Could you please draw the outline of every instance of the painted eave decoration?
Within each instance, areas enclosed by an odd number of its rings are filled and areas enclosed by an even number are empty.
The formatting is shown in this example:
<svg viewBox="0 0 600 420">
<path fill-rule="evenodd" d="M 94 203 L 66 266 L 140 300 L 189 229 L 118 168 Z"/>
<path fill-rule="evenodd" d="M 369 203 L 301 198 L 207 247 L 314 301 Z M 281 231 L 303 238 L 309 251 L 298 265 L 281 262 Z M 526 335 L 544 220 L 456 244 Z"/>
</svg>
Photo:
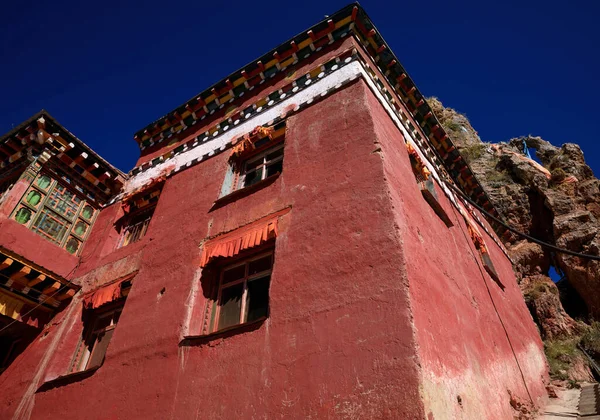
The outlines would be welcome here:
<svg viewBox="0 0 600 420">
<path fill-rule="evenodd" d="M 20 166 L 37 156 L 41 163 L 49 161 L 53 162 L 70 178 L 76 180 L 96 197 L 99 204 L 106 201 L 121 189 L 127 176 L 102 158 L 88 146 L 60 124 L 47 112 L 47 111 L 42 110 L 31 117 L 7 133 L 0 137 L 0 178 L 11 171 L 14 167 Z"/>
<path fill-rule="evenodd" d="M 203 135 L 192 141 L 193 145 L 209 140 L 236 120 L 247 118 L 260 110 L 256 103 L 244 110 L 236 108 L 235 102 L 256 86 L 280 73 L 285 72 L 288 67 L 302 61 L 329 44 L 351 34 L 359 40 L 388 83 L 402 100 L 413 118 L 419 125 L 436 157 L 452 178 L 464 191 L 490 213 L 497 215 L 496 211 L 479 183 L 413 81 L 374 25 L 362 7 L 357 2 L 347 6 L 271 51 L 235 72 L 135 134 L 134 138 L 142 151 L 166 141 L 171 141 L 173 136 L 207 118 L 216 121 L 223 120 L 220 124 L 216 124 Z M 133 169 L 130 174 L 135 175 L 170 158 L 192 146 L 185 144 Z M 493 226 L 503 236 L 507 231 L 499 225 Z"/>
<path fill-rule="evenodd" d="M 27 302 L 29 307 L 42 307 L 54 310 L 60 306 L 62 302 L 71 299 L 80 288 L 76 285 L 48 270 L 22 258 L 4 249 L 0 248 L 0 293 L 4 292 L 19 299 L 24 302 Z"/>
</svg>

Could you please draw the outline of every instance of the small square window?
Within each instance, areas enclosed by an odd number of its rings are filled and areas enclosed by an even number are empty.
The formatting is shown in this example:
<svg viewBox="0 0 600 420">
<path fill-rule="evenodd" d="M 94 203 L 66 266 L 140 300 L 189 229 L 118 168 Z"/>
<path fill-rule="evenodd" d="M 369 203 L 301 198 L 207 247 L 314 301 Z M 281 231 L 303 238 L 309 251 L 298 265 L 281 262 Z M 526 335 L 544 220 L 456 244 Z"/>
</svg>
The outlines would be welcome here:
<svg viewBox="0 0 600 420">
<path fill-rule="evenodd" d="M 283 165 L 283 157 L 284 151 L 283 144 L 279 144 L 247 159 L 247 160 L 241 162 L 240 167 L 241 169 L 236 189 L 244 188 L 250 186 L 259 182 L 282 171 Z"/>
<path fill-rule="evenodd" d="M 125 226 L 122 230 L 121 239 L 118 247 L 120 248 L 139 241 L 144 237 L 146 233 L 154 212 L 155 206 L 152 207 L 131 215 L 126 219 Z"/>
<path fill-rule="evenodd" d="M 239 325 L 265 319 L 269 314 L 269 290 L 274 256 L 273 251 L 268 251 L 220 269 L 219 278 L 218 293 L 210 325 L 210 332 L 215 332 Z"/>
<path fill-rule="evenodd" d="M 121 236 L 117 248 L 120 248 L 139 241 L 146 235 L 147 231 L 155 210 L 164 185 L 164 181 L 160 181 L 159 183 L 155 183 L 142 189 L 122 202 L 122 205 L 125 210 L 125 215 L 116 222 L 117 228 Z"/>
</svg>

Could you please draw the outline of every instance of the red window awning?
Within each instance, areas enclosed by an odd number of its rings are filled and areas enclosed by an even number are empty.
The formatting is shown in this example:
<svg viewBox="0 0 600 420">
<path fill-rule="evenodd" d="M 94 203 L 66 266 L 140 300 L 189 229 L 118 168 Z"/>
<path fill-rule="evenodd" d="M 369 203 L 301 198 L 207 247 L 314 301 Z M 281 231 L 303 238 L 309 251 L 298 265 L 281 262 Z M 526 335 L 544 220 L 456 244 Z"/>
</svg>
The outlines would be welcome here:
<svg viewBox="0 0 600 420">
<path fill-rule="evenodd" d="M 131 280 L 131 278 L 129 277 L 102 287 L 91 293 L 90 293 L 83 298 L 83 302 L 84 308 L 89 309 L 95 309 L 103 305 L 111 302 L 120 298 L 121 296 L 121 286 L 123 282 L 127 280 Z"/>
<path fill-rule="evenodd" d="M 276 237 L 278 232 L 278 217 L 288 210 L 267 217 L 235 230 L 226 234 L 220 235 L 208 241 L 204 245 L 200 266 L 204 267 L 213 259 L 219 257 L 232 257 L 244 250 L 259 246 L 267 241 Z"/>
</svg>

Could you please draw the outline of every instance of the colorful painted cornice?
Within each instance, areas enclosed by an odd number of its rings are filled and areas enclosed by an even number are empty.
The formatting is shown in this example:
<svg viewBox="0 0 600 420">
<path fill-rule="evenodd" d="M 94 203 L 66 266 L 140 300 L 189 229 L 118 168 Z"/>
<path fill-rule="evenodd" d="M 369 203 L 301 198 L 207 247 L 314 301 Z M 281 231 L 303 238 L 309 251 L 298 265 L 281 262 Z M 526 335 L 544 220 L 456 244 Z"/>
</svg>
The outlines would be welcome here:
<svg viewBox="0 0 600 420">
<path fill-rule="evenodd" d="M 230 113 L 236 108 L 235 103 L 246 94 L 300 61 L 307 59 L 327 45 L 347 35 L 352 29 L 352 24 L 359 14 L 359 7 L 351 5 L 340 11 L 330 18 L 316 25 L 305 33 L 300 34 L 265 55 L 258 60 L 237 71 L 150 125 L 136 133 L 134 137 L 142 150 L 160 143 L 187 128 L 207 118 L 218 118 Z M 238 109 L 240 115 L 244 116 L 249 109 Z"/>
<path fill-rule="evenodd" d="M 34 306 L 38 304 L 46 308 L 55 309 L 59 307 L 62 301 L 72 298 L 79 289 L 79 287 L 63 278 L 4 249 L 0 249 L 0 291 L 5 290 L 19 297 Z"/>
<path fill-rule="evenodd" d="M 276 101 L 302 87 L 306 80 L 312 80 L 320 74 L 327 72 L 327 67 L 337 64 L 332 60 L 325 65 L 315 69 L 281 89 L 243 109 L 239 107 L 245 94 L 279 74 L 287 72 L 290 66 L 307 59 L 328 45 L 350 34 L 357 38 L 393 92 L 388 91 L 372 70 L 380 89 L 389 99 L 395 95 L 401 99 L 411 116 L 427 139 L 428 156 L 440 167 L 445 168 L 455 182 L 484 208 L 492 213 L 497 214 L 485 192 L 476 180 L 471 170 L 446 132 L 433 113 L 427 102 L 395 55 L 391 50 L 362 7 L 357 4 L 350 4 L 305 32 L 300 34 L 266 54 L 256 61 L 235 72 L 136 134 L 135 138 L 142 150 L 160 144 L 199 122 L 209 118 L 215 122 L 205 133 L 132 170 L 131 174 L 136 175 L 210 139 L 242 121 L 264 110 L 272 101 Z M 498 226 L 493 226 L 503 233 L 507 232 Z"/>
<path fill-rule="evenodd" d="M 84 143 L 58 123 L 48 112 L 42 110 L 4 135 L 0 137 L 0 178 L 26 161 L 38 156 L 39 162 L 49 162 L 50 166 L 54 166 L 70 180 L 78 181 L 73 183 L 77 190 L 93 201 L 102 204 L 119 191 L 126 177 L 123 173 L 102 158 Z"/>
</svg>

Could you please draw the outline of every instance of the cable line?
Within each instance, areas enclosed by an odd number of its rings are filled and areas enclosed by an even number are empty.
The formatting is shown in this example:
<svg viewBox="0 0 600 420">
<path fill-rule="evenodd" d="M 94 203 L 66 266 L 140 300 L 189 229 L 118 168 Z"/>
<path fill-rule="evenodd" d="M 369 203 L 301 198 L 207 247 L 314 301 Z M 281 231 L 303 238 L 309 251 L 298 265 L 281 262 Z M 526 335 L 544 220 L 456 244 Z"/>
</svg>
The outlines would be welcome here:
<svg viewBox="0 0 600 420">
<path fill-rule="evenodd" d="M 518 230 L 508 225 L 504 222 L 491 214 L 477 204 L 463 192 L 463 191 L 447 180 L 444 180 L 445 184 L 448 186 L 462 197 L 469 203 L 476 208 L 483 214 L 497 223 L 501 225 L 510 231 L 530 241 L 557 252 L 591 260 L 600 261 L 600 256 L 585 254 L 573 251 L 553 245 L 533 237 Z"/>
</svg>

